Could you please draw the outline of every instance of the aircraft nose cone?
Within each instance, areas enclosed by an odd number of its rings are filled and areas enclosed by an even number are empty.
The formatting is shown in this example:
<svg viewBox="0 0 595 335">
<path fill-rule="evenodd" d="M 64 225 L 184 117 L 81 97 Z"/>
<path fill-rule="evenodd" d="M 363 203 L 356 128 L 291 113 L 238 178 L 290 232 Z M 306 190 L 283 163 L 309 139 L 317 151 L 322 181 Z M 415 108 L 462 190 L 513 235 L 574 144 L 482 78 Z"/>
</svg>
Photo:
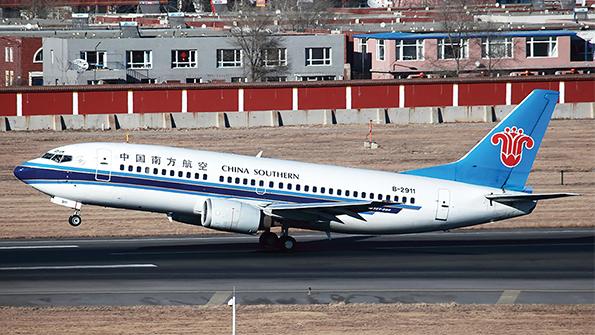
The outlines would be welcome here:
<svg viewBox="0 0 595 335">
<path fill-rule="evenodd" d="M 18 166 L 17 165 L 13 171 L 14 176 L 18 179 L 22 181 L 31 178 L 32 169 L 21 165 Z"/>
</svg>

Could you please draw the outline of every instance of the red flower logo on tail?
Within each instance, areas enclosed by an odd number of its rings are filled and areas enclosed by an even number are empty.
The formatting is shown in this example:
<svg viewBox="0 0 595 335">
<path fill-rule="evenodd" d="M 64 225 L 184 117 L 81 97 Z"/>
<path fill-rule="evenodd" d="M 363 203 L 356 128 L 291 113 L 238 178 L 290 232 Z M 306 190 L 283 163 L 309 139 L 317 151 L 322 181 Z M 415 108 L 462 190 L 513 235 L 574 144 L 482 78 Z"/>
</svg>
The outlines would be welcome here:
<svg viewBox="0 0 595 335">
<path fill-rule="evenodd" d="M 495 133 L 491 138 L 491 143 L 494 145 L 498 145 L 501 141 L 501 149 L 500 158 L 502 163 L 507 167 L 511 168 L 516 166 L 521 162 L 522 158 L 523 146 L 528 149 L 532 149 L 534 145 L 534 140 L 529 136 L 523 133 L 523 128 L 517 128 L 513 126 L 512 128 L 506 127 L 503 132 Z"/>
</svg>

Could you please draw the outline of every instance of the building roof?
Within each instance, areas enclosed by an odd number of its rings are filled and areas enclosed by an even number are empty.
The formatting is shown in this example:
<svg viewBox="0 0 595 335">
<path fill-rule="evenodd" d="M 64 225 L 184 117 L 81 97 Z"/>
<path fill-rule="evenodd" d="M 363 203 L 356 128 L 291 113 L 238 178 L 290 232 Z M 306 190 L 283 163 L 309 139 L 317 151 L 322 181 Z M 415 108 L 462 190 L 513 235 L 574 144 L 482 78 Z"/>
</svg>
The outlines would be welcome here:
<svg viewBox="0 0 595 335">
<path fill-rule="evenodd" d="M 459 37 L 470 38 L 492 37 L 494 36 L 501 37 L 530 37 L 565 36 L 575 36 L 577 32 L 566 30 L 536 30 L 532 31 L 496 31 L 474 32 L 462 32 Z M 355 38 L 377 39 L 388 40 L 407 40 L 430 39 L 445 39 L 454 36 L 444 32 L 438 33 L 416 33 L 394 32 L 389 32 L 385 33 L 363 34 L 354 35 Z"/>
</svg>

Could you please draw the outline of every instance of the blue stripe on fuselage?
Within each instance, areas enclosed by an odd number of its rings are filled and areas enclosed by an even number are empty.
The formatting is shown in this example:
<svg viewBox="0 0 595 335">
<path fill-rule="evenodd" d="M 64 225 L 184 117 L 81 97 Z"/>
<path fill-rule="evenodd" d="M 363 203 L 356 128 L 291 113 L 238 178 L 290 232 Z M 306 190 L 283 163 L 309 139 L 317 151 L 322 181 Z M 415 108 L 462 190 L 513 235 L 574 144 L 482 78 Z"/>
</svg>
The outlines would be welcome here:
<svg viewBox="0 0 595 335">
<path fill-rule="evenodd" d="M 21 172 L 21 178 L 25 183 L 34 184 L 79 183 L 118 187 L 125 187 L 147 189 L 189 194 L 198 194 L 207 196 L 241 198 L 256 200 L 278 201 L 296 203 L 308 203 L 324 201 L 343 201 L 352 202 L 360 199 L 342 198 L 322 195 L 314 197 L 308 194 L 270 189 L 266 188 L 266 194 L 256 194 L 257 187 L 246 187 L 238 185 L 219 184 L 196 180 L 171 178 L 145 174 L 136 174 L 116 171 L 112 171 L 110 182 L 96 180 L 96 170 L 83 168 L 60 166 L 26 162 L 20 166 L 26 169 Z M 402 209 L 409 209 L 418 210 L 422 207 L 402 204 L 391 204 L 380 208 L 379 212 L 397 213 Z M 107 171 L 100 171 L 105 175 L 110 173 Z"/>
</svg>

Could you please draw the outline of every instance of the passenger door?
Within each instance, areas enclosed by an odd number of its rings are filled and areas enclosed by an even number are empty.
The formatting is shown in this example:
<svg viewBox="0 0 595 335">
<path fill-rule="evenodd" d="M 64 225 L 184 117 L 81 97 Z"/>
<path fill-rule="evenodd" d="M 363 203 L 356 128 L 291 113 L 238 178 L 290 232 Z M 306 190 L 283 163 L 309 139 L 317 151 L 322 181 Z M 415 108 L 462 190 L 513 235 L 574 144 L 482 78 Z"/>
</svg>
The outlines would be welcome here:
<svg viewBox="0 0 595 335">
<path fill-rule="evenodd" d="M 450 202 L 450 194 L 449 190 L 445 189 L 439 189 L 438 192 L 437 206 L 435 218 L 437 220 L 443 221 L 447 221 L 448 217 Z"/>
<path fill-rule="evenodd" d="M 111 151 L 108 149 L 97 149 L 97 156 L 96 169 L 95 180 L 100 181 L 108 182 L 111 180 L 112 166 L 112 162 Z"/>
</svg>

